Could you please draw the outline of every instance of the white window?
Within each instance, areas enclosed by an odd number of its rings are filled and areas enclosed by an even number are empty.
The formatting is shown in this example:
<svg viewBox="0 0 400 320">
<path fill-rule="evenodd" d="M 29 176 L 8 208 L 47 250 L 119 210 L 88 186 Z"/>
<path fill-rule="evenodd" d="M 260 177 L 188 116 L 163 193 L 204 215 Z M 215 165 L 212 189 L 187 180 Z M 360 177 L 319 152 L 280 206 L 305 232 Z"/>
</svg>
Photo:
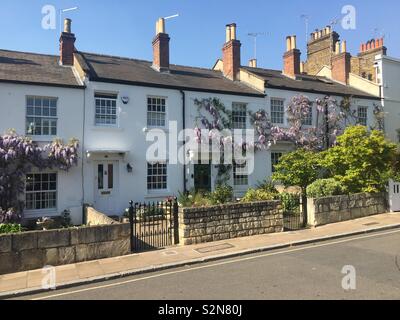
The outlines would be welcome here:
<svg viewBox="0 0 400 320">
<path fill-rule="evenodd" d="M 167 164 L 165 163 L 148 163 L 147 174 L 147 186 L 148 190 L 166 190 L 167 188 Z"/>
<path fill-rule="evenodd" d="M 368 120 L 368 108 L 366 107 L 359 106 L 357 111 L 358 117 L 358 124 L 365 126 L 367 126 Z"/>
<path fill-rule="evenodd" d="M 57 136 L 57 98 L 39 97 L 28 96 L 26 100 L 26 135 L 49 136 Z"/>
<path fill-rule="evenodd" d="M 278 99 L 272 98 L 271 101 L 271 119 L 272 123 L 277 124 L 284 124 L 284 100 L 282 99 Z"/>
<path fill-rule="evenodd" d="M 26 203 L 25 204 L 26 210 L 34 210 L 57 209 L 57 173 L 38 173 L 36 174 L 28 174 L 26 177 L 26 191 L 25 195 L 26 199 Z"/>
<path fill-rule="evenodd" d="M 166 100 L 165 98 L 157 97 L 148 97 L 147 106 L 147 125 L 150 127 L 165 127 L 166 125 Z"/>
<path fill-rule="evenodd" d="M 113 126 L 117 125 L 117 95 L 113 94 L 105 94 L 95 93 L 95 124 L 101 126 Z"/>
<path fill-rule="evenodd" d="M 282 158 L 283 153 L 279 152 L 271 152 L 271 170 L 273 174 L 276 171 L 275 166 L 279 163 L 281 156 Z"/>
<path fill-rule="evenodd" d="M 243 103 L 233 103 L 232 110 L 232 128 L 235 129 L 246 129 L 247 117 L 247 105 Z"/>
<path fill-rule="evenodd" d="M 313 122 L 313 111 L 311 106 L 310 106 L 306 115 L 303 116 L 302 120 L 302 124 L 308 126 L 312 126 Z"/>
<path fill-rule="evenodd" d="M 248 175 L 247 166 L 246 162 L 240 163 L 241 164 L 234 162 L 233 169 L 234 186 L 247 186 L 248 184 Z"/>
</svg>

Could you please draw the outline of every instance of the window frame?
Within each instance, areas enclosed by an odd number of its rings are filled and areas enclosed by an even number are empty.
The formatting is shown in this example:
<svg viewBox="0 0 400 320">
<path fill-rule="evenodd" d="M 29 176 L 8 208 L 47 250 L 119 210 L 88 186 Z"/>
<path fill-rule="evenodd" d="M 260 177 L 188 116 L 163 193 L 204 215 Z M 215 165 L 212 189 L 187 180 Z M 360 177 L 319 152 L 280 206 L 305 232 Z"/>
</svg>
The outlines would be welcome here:
<svg viewBox="0 0 400 320">
<path fill-rule="evenodd" d="M 46 172 L 33 172 L 26 174 L 25 179 L 25 204 L 24 211 L 28 213 L 43 212 L 58 212 L 58 195 L 59 177 L 57 172 L 53 171 L 48 171 Z M 51 189 L 43 190 L 42 189 L 38 190 L 27 190 L 28 183 L 27 178 L 32 175 L 33 176 L 40 175 L 41 177 L 40 183 L 42 187 L 43 181 L 43 175 L 55 175 L 55 189 Z M 49 194 L 52 193 L 56 195 L 54 199 L 55 203 L 55 207 L 50 207 L 44 208 L 42 207 L 38 209 L 34 203 L 38 201 L 33 197 L 32 202 L 32 208 L 28 208 L 28 203 L 31 202 L 27 200 L 29 193 L 34 195 L 40 193 L 45 193 Z M 47 181 L 49 185 L 51 182 L 50 177 Z M 33 181 L 33 186 L 35 183 L 33 179 Z M 34 185 L 33 188 L 34 189 Z"/>
<path fill-rule="evenodd" d="M 357 124 L 364 126 L 368 126 L 368 109 L 370 109 L 366 106 L 358 106 L 357 109 Z M 365 118 L 363 118 L 360 116 L 361 112 L 361 108 L 362 109 L 366 111 L 362 111 L 362 115 L 365 115 Z M 360 119 L 366 120 L 365 121 L 365 123 L 360 121 Z"/>
<path fill-rule="evenodd" d="M 309 111 L 307 115 L 306 116 L 302 118 L 302 125 L 310 127 L 313 126 L 314 116 L 313 111 L 313 107 L 311 106 L 309 106 Z"/>
<path fill-rule="evenodd" d="M 153 162 L 149 161 L 151 162 L 147 162 L 146 169 L 146 184 L 147 192 L 152 193 L 163 192 L 168 191 L 168 162 L 166 161 L 157 161 Z M 150 166 L 155 167 L 153 166 L 160 165 L 164 166 L 160 169 L 163 169 L 165 165 L 165 175 L 164 173 L 158 174 L 149 174 L 149 170 L 154 170 L 154 168 L 150 168 Z M 148 180 L 154 177 L 159 178 L 161 178 L 161 182 L 156 181 L 150 181 Z M 155 183 L 156 184 L 162 184 L 162 188 L 154 188 Z M 161 168 L 156 168 L 157 171 Z M 165 178 L 165 182 L 163 180 L 164 176 Z M 164 185 L 165 183 L 165 188 L 164 189 Z M 149 186 L 153 185 L 153 187 Z"/>
<path fill-rule="evenodd" d="M 168 97 L 162 96 L 158 96 L 148 95 L 146 98 L 146 124 L 148 128 L 160 128 L 164 129 L 167 128 L 168 118 Z M 161 102 L 160 108 L 164 107 L 164 110 L 165 111 L 153 111 L 155 110 L 149 111 L 150 104 L 152 106 L 158 106 L 157 104 L 153 104 L 153 103 L 149 104 L 149 99 L 157 99 L 164 100 L 164 106 L 163 106 Z M 156 115 L 156 117 L 151 119 L 156 121 L 160 119 L 157 118 L 158 115 L 163 115 L 164 117 L 164 124 L 162 125 L 154 124 L 150 124 L 150 121 L 149 114 Z M 161 120 L 159 121 L 162 121 L 162 117 Z"/>
<path fill-rule="evenodd" d="M 119 127 L 119 117 L 118 106 L 119 108 L 118 101 L 118 93 L 109 93 L 95 92 L 94 95 L 94 125 L 97 127 L 108 127 L 112 128 L 115 127 Z M 111 102 L 115 101 L 115 123 L 104 123 L 98 122 L 98 116 L 101 117 L 108 117 L 112 118 L 114 116 L 112 113 L 113 106 L 112 103 L 110 107 L 111 113 L 107 112 L 108 105 L 102 106 L 100 101 L 100 106 L 97 105 L 97 101 L 99 98 L 102 102 L 103 99 L 105 102 L 109 101 Z M 99 107 L 101 112 L 101 107 L 104 107 L 106 112 L 104 113 L 100 112 L 100 113 L 97 112 L 98 107 Z"/>
<path fill-rule="evenodd" d="M 280 163 L 279 162 L 279 161 L 285 153 L 282 151 L 271 151 L 270 154 L 271 168 L 271 172 L 272 174 L 276 172 L 275 166 Z M 280 156 L 278 158 L 278 162 L 275 163 L 273 160 L 273 154 L 280 154 Z"/>
<path fill-rule="evenodd" d="M 247 118 L 248 120 L 247 113 L 248 105 L 247 103 L 237 102 L 233 102 L 232 105 L 232 129 L 235 130 L 246 130 L 247 128 Z M 237 110 L 240 108 L 244 108 L 244 112 L 243 110 Z M 242 124 L 242 126 L 236 126 L 236 124 Z M 241 120 L 239 121 L 235 121 L 235 118 Z"/>
<path fill-rule="evenodd" d="M 234 187 L 238 188 L 243 187 L 241 188 L 248 187 L 249 185 L 249 174 L 235 174 L 237 173 L 237 169 L 238 167 L 242 169 L 247 167 L 247 162 L 245 162 L 241 164 L 236 163 L 236 161 L 233 161 L 233 183 Z M 241 182 L 246 181 L 243 183 L 236 183 L 239 181 Z"/>
<path fill-rule="evenodd" d="M 270 112 L 271 118 L 271 123 L 274 124 L 281 125 L 285 125 L 285 99 L 282 98 L 272 97 L 270 99 L 270 108 L 271 114 Z M 273 101 L 278 101 L 282 103 L 282 111 L 279 111 L 279 113 L 282 113 L 282 122 L 278 122 L 274 121 L 274 117 L 273 114 L 278 112 L 273 110 L 274 109 L 272 108 L 277 106 L 273 104 Z"/>
<path fill-rule="evenodd" d="M 57 97 L 44 96 L 34 95 L 26 95 L 25 100 L 25 132 L 27 136 L 36 137 L 56 137 L 58 134 L 58 106 L 59 98 Z M 28 118 L 32 118 L 34 120 L 38 119 L 41 121 L 40 126 L 41 133 L 39 134 L 36 133 L 36 121 L 33 121 L 34 125 L 33 124 L 32 132 L 29 132 L 32 122 L 28 122 Z M 41 99 L 41 104 L 40 108 L 41 112 L 41 115 L 36 115 L 36 107 L 36 99 Z M 44 125 L 43 124 L 44 121 L 48 121 L 49 123 L 47 127 L 48 131 L 48 134 L 43 134 Z M 32 106 L 28 105 L 29 98 L 34 100 Z M 49 104 L 48 107 L 44 105 L 44 100 L 49 100 Z M 48 108 L 48 115 L 44 115 L 45 108 Z M 55 115 L 51 115 L 51 110 L 55 108 Z M 51 101 L 55 101 L 55 107 L 52 107 Z M 29 108 L 32 108 L 32 114 L 28 113 Z M 51 132 L 54 127 L 55 129 L 55 133 Z M 51 124 L 55 121 L 55 126 Z"/>
</svg>

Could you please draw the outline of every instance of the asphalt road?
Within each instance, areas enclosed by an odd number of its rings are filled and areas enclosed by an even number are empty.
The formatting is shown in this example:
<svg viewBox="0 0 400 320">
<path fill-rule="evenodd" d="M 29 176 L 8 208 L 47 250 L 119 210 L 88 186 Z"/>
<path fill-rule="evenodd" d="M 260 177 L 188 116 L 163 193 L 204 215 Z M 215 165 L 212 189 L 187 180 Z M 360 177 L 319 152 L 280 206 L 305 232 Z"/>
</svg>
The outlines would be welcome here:
<svg viewBox="0 0 400 320">
<path fill-rule="evenodd" d="M 400 299 L 400 230 L 383 232 L 282 250 L 268 252 L 189 267 L 137 276 L 23 297 L 18 299 L 59 299 L 63 300 L 140 299 L 150 300 L 161 299 L 239 300 L 252 299 L 258 300 L 271 299 Z M 356 273 L 356 290 L 344 290 L 342 286 L 343 266 L 354 266 Z"/>
</svg>

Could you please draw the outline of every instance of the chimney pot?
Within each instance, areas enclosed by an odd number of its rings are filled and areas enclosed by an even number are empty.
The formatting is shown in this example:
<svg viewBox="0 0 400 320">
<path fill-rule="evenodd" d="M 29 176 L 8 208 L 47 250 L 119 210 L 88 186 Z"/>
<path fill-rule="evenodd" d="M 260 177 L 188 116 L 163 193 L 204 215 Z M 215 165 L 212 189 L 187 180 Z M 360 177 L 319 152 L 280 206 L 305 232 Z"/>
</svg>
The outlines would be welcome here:
<svg viewBox="0 0 400 320">
<path fill-rule="evenodd" d="M 67 33 L 71 33 L 71 21 L 72 23 L 71 19 L 68 19 L 68 18 L 64 20 L 64 32 Z"/>
<path fill-rule="evenodd" d="M 341 53 L 342 52 L 343 53 L 347 52 L 347 45 L 346 41 L 342 41 Z"/>
<path fill-rule="evenodd" d="M 289 52 L 292 48 L 291 38 L 292 37 L 288 36 L 286 38 L 286 52 Z"/>
<path fill-rule="evenodd" d="M 296 36 L 294 35 L 295 36 L 291 36 L 291 49 L 294 50 L 292 49 L 297 49 Z"/>
<path fill-rule="evenodd" d="M 250 59 L 249 62 L 249 67 L 253 68 L 257 68 L 257 60 L 255 59 Z"/>
</svg>

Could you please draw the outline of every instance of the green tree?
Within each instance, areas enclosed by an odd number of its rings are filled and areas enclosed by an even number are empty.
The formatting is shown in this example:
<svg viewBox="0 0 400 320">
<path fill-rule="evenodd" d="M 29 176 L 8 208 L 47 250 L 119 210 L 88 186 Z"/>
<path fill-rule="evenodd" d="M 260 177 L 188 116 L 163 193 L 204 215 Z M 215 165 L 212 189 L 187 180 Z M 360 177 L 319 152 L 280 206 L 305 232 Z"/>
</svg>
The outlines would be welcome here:
<svg viewBox="0 0 400 320">
<path fill-rule="evenodd" d="M 321 161 L 321 165 L 328 171 L 328 175 L 332 177 L 343 185 L 344 191 L 348 193 L 369 192 L 379 192 L 385 190 L 391 170 L 391 166 L 396 150 L 396 145 L 386 140 L 382 132 L 375 130 L 369 131 L 365 126 L 353 126 L 347 128 L 342 136 L 338 137 L 337 145 L 330 149 L 324 152 Z"/>
<path fill-rule="evenodd" d="M 276 170 L 272 177 L 273 181 L 281 183 L 286 187 L 297 186 L 301 188 L 302 203 L 303 207 L 303 212 L 307 212 L 306 190 L 308 185 L 309 185 L 318 179 L 320 174 L 320 153 L 304 149 L 298 149 L 283 156 L 275 167 Z"/>
</svg>

